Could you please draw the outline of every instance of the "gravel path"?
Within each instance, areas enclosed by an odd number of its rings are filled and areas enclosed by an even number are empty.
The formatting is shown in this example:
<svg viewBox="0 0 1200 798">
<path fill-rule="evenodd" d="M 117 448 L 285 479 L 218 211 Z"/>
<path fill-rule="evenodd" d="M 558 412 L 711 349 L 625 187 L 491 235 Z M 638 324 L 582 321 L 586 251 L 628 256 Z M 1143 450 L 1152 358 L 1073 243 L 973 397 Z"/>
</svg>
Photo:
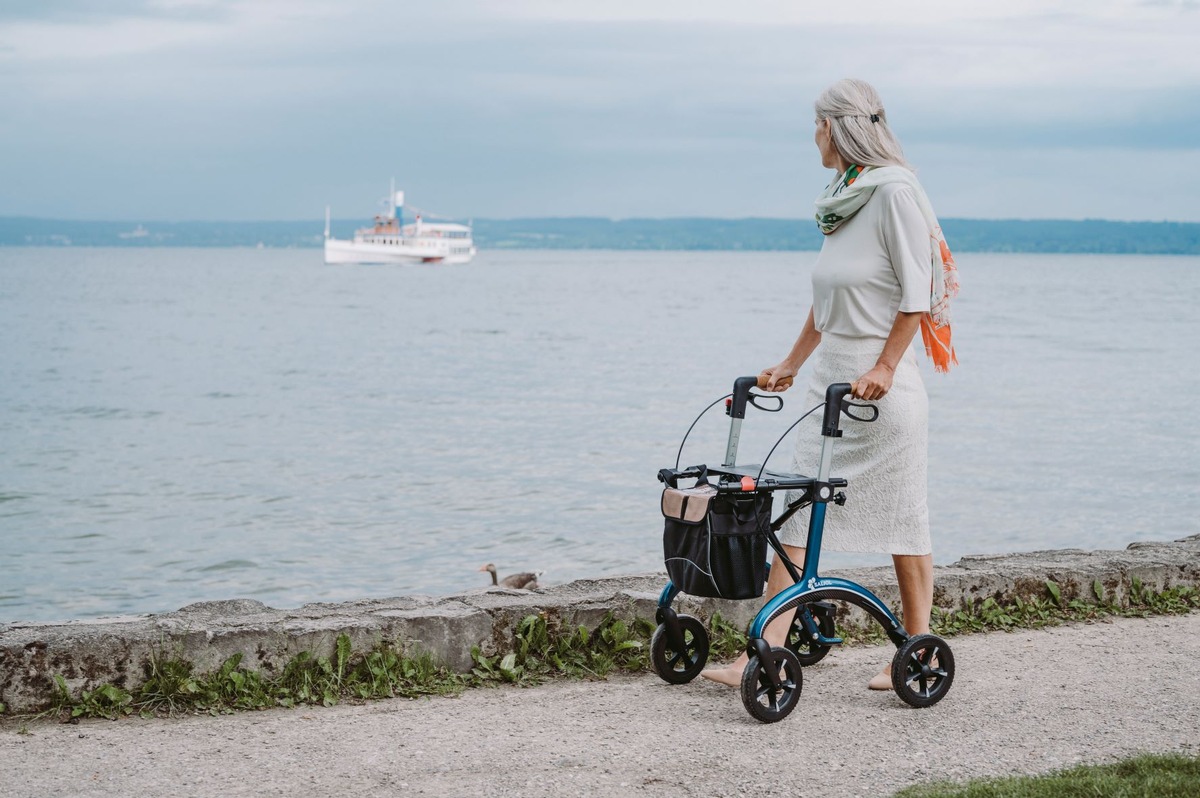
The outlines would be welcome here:
<svg viewBox="0 0 1200 798">
<path fill-rule="evenodd" d="M 890 693 L 868 693 L 864 684 L 891 653 L 883 647 L 836 650 L 825 662 L 806 670 L 801 705 L 784 722 L 764 726 L 750 719 L 733 691 L 699 680 L 686 686 L 670 687 L 651 675 L 613 678 L 606 682 L 556 682 L 532 689 L 477 689 L 455 699 L 378 701 L 362 706 L 267 711 L 219 717 L 31 724 L 31 734 L 19 735 L 11 720 L 0 727 L 0 794 L 18 796 L 436 795 L 705 796 L 761 795 L 882 796 L 913 782 L 1048 770 L 1145 751 L 1200 751 L 1200 613 L 1174 618 L 1132 619 L 1017 633 L 965 636 L 952 640 L 957 662 L 956 682 L 947 700 L 929 710 L 910 709 Z"/>
</svg>

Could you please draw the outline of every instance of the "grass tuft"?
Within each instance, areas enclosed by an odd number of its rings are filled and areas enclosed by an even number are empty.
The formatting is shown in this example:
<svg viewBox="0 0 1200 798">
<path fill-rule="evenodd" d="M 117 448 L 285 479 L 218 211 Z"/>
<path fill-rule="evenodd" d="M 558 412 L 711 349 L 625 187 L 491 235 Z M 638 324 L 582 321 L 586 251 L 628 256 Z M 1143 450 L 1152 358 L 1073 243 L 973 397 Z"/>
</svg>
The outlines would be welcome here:
<svg viewBox="0 0 1200 798">
<path fill-rule="evenodd" d="M 200 687 L 193 677 L 193 664 L 179 658 L 163 659 L 153 653 L 144 667 L 145 680 L 137 692 L 136 709 L 149 715 L 161 711 L 171 714 L 187 709 L 197 703 L 194 698 L 200 691 Z"/>
</svg>

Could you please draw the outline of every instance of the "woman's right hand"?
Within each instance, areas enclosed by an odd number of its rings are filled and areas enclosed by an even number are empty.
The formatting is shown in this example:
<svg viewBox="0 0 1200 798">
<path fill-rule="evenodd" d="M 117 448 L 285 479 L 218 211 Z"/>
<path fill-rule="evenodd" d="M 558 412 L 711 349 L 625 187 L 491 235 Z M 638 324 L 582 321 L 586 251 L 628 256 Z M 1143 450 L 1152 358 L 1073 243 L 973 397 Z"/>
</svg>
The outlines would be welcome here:
<svg viewBox="0 0 1200 798">
<path fill-rule="evenodd" d="M 791 387 L 794 378 L 798 371 L 797 367 L 793 366 L 785 361 L 772 367 L 765 369 L 759 374 L 758 385 L 761 389 L 771 392 L 782 392 Z"/>
</svg>

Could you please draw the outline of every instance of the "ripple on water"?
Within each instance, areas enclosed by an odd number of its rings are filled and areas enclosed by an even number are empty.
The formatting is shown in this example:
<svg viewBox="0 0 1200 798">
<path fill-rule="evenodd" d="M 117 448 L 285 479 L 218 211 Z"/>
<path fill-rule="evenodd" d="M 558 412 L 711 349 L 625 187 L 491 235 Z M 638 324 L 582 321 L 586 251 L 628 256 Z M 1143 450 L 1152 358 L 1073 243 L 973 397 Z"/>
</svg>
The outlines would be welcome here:
<svg viewBox="0 0 1200 798">
<path fill-rule="evenodd" d="M 257 563 L 249 560 L 237 559 L 232 559 L 211 565 L 197 568 L 187 569 L 191 572 L 216 572 L 229 571 L 243 569 L 255 569 L 260 567 Z"/>
<path fill-rule="evenodd" d="M 75 416 L 95 419 L 144 420 L 163 415 L 162 411 L 148 410 L 135 410 L 127 408 L 95 406 L 83 406 L 59 411 L 61 415 L 70 417 Z"/>
</svg>

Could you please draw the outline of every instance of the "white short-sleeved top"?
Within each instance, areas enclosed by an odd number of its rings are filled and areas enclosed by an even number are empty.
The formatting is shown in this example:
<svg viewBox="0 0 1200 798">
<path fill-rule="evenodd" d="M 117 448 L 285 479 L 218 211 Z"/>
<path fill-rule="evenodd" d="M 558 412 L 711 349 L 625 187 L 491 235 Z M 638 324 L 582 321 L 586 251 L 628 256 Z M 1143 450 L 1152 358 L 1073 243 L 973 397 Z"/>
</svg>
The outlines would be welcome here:
<svg viewBox="0 0 1200 798">
<path fill-rule="evenodd" d="M 931 294 L 931 253 L 930 234 L 912 189 L 900 183 L 888 183 L 877 187 L 871 197 L 858 212 L 825 237 L 812 276 L 814 322 L 816 331 L 855 337 L 888 338 L 898 311 L 909 312 L 929 311 Z"/>
</svg>

